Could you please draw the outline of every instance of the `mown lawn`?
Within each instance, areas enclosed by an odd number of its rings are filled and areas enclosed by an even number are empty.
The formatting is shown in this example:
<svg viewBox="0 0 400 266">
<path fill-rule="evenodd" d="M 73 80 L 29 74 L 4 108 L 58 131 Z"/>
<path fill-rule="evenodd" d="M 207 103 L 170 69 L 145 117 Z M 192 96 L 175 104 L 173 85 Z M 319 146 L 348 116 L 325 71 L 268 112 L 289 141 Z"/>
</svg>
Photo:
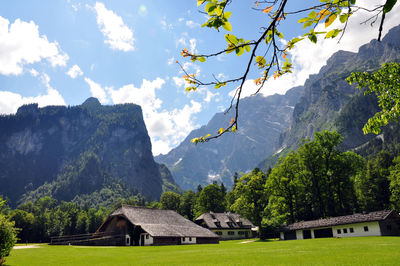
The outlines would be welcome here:
<svg viewBox="0 0 400 266">
<path fill-rule="evenodd" d="M 8 258 L 6 265 L 139 265 L 238 265 L 400 265 L 400 237 L 357 237 L 355 238 L 297 240 L 287 241 L 259 241 L 248 243 L 239 243 L 242 241 L 228 241 L 222 242 L 218 245 L 163 246 L 153 247 L 90 247 L 68 246 L 53 246 L 43 245 L 39 248 L 21 249 L 14 249 Z"/>
</svg>

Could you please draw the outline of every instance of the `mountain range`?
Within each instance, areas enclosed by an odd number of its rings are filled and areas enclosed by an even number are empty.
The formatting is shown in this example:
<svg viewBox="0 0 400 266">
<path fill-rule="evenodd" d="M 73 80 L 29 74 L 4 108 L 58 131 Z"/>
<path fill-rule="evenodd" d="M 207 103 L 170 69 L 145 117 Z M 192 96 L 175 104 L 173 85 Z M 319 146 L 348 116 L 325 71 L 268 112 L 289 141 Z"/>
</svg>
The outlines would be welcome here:
<svg viewBox="0 0 400 266">
<path fill-rule="evenodd" d="M 160 155 L 154 158 L 151 151 L 151 143 L 143 118 L 141 107 L 134 104 L 103 106 L 96 98 L 90 98 L 81 105 L 69 107 L 61 106 L 51 106 L 40 108 L 35 104 L 21 106 L 15 115 L 0 115 L 0 195 L 7 197 L 12 206 L 44 196 L 51 196 L 59 200 L 74 201 L 82 205 L 95 204 L 139 194 L 149 199 L 158 200 L 163 191 L 179 191 L 196 188 L 199 184 L 203 186 L 215 181 L 222 182 L 228 187 L 232 186 L 234 173 L 247 172 L 258 166 L 266 170 L 274 165 L 278 158 L 297 148 L 303 139 L 311 139 L 316 131 L 327 130 L 337 130 L 343 137 L 341 150 L 353 150 L 366 157 L 376 154 L 382 148 L 396 152 L 400 151 L 400 123 L 392 123 L 384 128 L 381 135 L 364 135 L 361 130 L 367 119 L 380 109 L 375 95 L 366 95 L 345 81 L 352 71 L 375 71 L 385 62 L 400 61 L 400 25 L 390 30 L 381 42 L 374 40 L 360 47 L 357 53 L 342 51 L 335 53 L 318 73 L 309 77 L 303 86 L 294 87 L 283 95 L 276 94 L 266 97 L 258 95 L 241 99 L 237 133 L 230 133 L 206 143 L 195 145 L 189 141 L 193 138 L 215 133 L 232 119 L 234 107 L 229 111 L 215 114 L 208 124 L 192 131 L 182 143 L 165 155 Z"/>
<path fill-rule="evenodd" d="M 191 132 L 187 138 L 176 148 L 165 155 L 156 156 L 156 161 L 167 165 L 178 184 L 185 189 L 195 189 L 198 183 L 204 185 L 215 180 L 222 181 L 230 187 L 234 172 L 246 172 L 257 166 L 265 170 L 273 166 L 280 156 L 284 155 L 289 151 L 297 148 L 303 139 L 309 139 L 313 137 L 314 132 L 324 130 L 336 130 L 344 137 L 340 149 L 345 150 L 353 149 L 361 152 L 367 149 L 368 143 L 382 147 L 385 132 L 391 136 L 390 140 L 396 142 L 396 136 L 393 131 L 397 124 L 393 124 L 383 130 L 383 135 L 377 136 L 372 134 L 364 135 L 361 128 L 369 118 L 379 110 L 376 97 L 372 95 L 363 96 L 363 92 L 348 84 L 345 80 L 353 71 L 370 71 L 377 70 L 385 62 L 400 61 L 400 26 L 391 29 L 381 42 L 374 40 L 360 47 L 358 52 L 338 51 L 329 58 L 326 65 L 320 69 L 318 74 L 310 75 L 303 86 L 297 87 L 290 90 L 284 95 L 276 95 L 265 97 L 259 95 L 242 99 L 240 107 L 239 132 L 209 142 L 195 146 L 190 143 L 191 138 L 216 132 L 219 127 L 226 125 L 231 118 L 230 114 L 219 113 L 214 116 L 207 125 Z"/>
</svg>

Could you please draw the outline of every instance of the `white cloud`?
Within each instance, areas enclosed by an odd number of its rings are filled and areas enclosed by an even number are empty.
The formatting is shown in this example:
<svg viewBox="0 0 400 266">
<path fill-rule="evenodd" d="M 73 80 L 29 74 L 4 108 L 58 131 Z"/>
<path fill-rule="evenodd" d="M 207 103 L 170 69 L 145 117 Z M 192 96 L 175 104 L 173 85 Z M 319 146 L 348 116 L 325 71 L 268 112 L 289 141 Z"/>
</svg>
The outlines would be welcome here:
<svg viewBox="0 0 400 266">
<path fill-rule="evenodd" d="M 188 26 L 190 28 L 200 27 L 201 26 L 200 24 L 195 22 L 191 20 L 187 20 L 186 22 L 186 26 Z"/>
<path fill-rule="evenodd" d="M 39 107 L 42 107 L 52 105 L 66 105 L 65 101 L 61 95 L 58 91 L 51 87 L 50 82 L 50 78 L 47 74 L 43 74 L 40 78 L 43 83 L 47 89 L 46 94 L 35 96 L 37 97 L 24 97 L 21 95 L 13 92 L 7 91 L 0 91 L 0 114 L 12 114 L 16 113 L 17 109 L 24 104 L 37 103 Z"/>
<path fill-rule="evenodd" d="M 53 67 L 58 66 L 65 66 L 69 58 L 68 55 L 63 52 L 56 41 L 50 43 L 45 35 L 40 36 L 38 26 L 33 21 L 27 22 L 17 19 L 10 25 L 10 21 L 0 16 L 0 74 L 7 75 L 18 75 L 23 73 L 24 65 L 36 63 L 44 59 L 48 61 Z"/>
<path fill-rule="evenodd" d="M 196 48 L 197 42 L 198 41 L 194 38 L 191 38 L 189 41 L 190 48 L 190 52 L 196 54 L 197 52 Z"/>
<path fill-rule="evenodd" d="M 338 38 L 332 39 L 319 39 L 317 44 L 312 44 L 309 40 L 305 40 L 297 44 L 290 52 L 294 65 L 293 73 L 285 75 L 277 79 L 271 78 L 268 80 L 261 91 L 265 95 L 270 95 L 276 93 L 282 94 L 294 86 L 303 85 L 306 79 L 312 74 L 318 73 L 321 67 L 326 65 L 327 59 L 339 50 L 343 50 L 357 52 L 360 46 L 372 40 L 377 38 L 380 19 L 371 27 L 369 23 L 365 24 L 360 24 L 371 15 L 363 11 L 359 11 L 350 17 L 349 23 L 344 36 L 338 45 Z M 390 28 L 397 26 L 400 20 L 400 5 L 396 5 L 391 12 L 387 14 L 384 25 L 384 34 L 386 34 Z M 358 6 L 374 7 L 379 4 L 375 1 L 360 0 L 356 2 Z M 318 26 L 316 31 L 325 31 L 335 27 L 344 26 L 338 21 L 337 21 L 327 29 L 322 25 Z M 378 2 L 384 3 L 383 0 Z"/>
<path fill-rule="evenodd" d="M 69 76 L 73 79 L 74 79 L 79 76 L 82 76 L 83 74 L 83 73 L 79 66 L 75 64 L 76 65 L 72 66 L 66 74 Z"/>
<path fill-rule="evenodd" d="M 102 88 L 101 85 L 88 78 L 85 77 L 84 79 L 87 84 L 89 85 L 92 96 L 97 98 L 102 104 L 108 103 L 109 100 L 108 100 L 106 92 L 107 90 L 112 89 L 112 87 L 108 87 Z"/>
<path fill-rule="evenodd" d="M 29 72 L 33 77 L 37 77 L 39 74 L 40 73 L 36 70 L 32 68 L 32 69 L 29 70 Z"/>
<path fill-rule="evenodd" d="M 193 116 L 201 111 L 201 104 L 192 100 L 189 105 L 186 105 L 182 108 L 169 111 L 162 109 L 162 102 L 156 95 L 156 91 L 162 88 L 166 81 L 158 77 L 156 80 L 150 81 L 144 79 L 140 87 L 136 87 L 132 84 L 126 85 L 117 90 L 112 88 L 107 90 L 114 104 L 123 103 L 133 103 L 141 105 L 146 126 L 152 141 L 153 150 L 153 154 L 157 155 L 161 153 L 166 153 L 181 142 L 186 137 L 188 133 L 196 127 L 193 121 Z"/>
<path fill-rule="evenodd" d="M 176 42 L 178 47 L 178 45 L 180 45 L 184 47 L 188 46 L 187 45 L 186 39 L 183 37 L 179 38 Z"/>
<path fill-rule="evenodd" d="M 175 63 L 175 61 L 176 61 L 174 57 L 170 58 L 169 58 L 167 62 L 168 65 L 173 65 L 171 64 Z"/>
<path fill-rule="evenodd" d="M 243 86 L 241 94 L 241 98 L 244 98 L 253 95 L 258 89 L 260 87 L 255 84 L 253 79 L 249 79 L 247 80 L 246 80 Z M 232 97 L 234 97 L 236 92 L 236 89 L 229 92 L 229 96 Z M 264 90 L 266 86 L 264 86 L 263 90 Z M 272 93 L 273 94 L 277 92 Z"/>
<path fill-rule="evenodd" d="M 176 86 L 180 88 L 185 86 L 186 83 L 184 79 L 180 77 L 176 76 L 175 76 L 172 78 Z"/>
<path fill-rule="evenodd" d="M 97 15 L 97 23 L 101 31 L 106 38 L 104 42 L 107 44 L 109 44 L 111 49 L 125 51 L 125 52 L 134 50 L 134 41 L 133 32 L 124 22 L 120 16 L 119 16 L 111 10 L 109 10 L 105 7 L 103 3 L 96 2 L 94 9 Z"/>
</svg>

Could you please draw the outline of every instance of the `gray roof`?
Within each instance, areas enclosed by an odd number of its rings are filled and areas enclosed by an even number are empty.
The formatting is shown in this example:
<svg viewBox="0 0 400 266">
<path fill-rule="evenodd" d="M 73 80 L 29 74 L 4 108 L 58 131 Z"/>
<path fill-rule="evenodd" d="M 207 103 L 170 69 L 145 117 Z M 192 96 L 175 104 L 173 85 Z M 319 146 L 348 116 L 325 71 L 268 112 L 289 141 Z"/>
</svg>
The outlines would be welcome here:
<svg viewBox="0 0 400 266">
<path fill-rule="evenodd" d="M 281 227 L 281 231 L 295 230 L 316 228 L 323 227 L 328 227 L 330 226 L 341 225 L 359 223 L 367 222 L 382 221 L 387 219 L 391 213 L 395 212 L 391 210 L 384 210 L 382 211 L 378 211 L 367 213 L 357 213 L 352 215 L 342 216 L 316 220 L 299 222 L 291 224 Z"/>
<path fill-rule="evenodd" d="M 242 217 L 238 214 L 234 213 L 215 213 L 211 212 L 209 213 L 205 213 L 199 216 L 195 221 L 196 223 L 200 224 L 204 222 L 207 228 L 212 229 L 250 229 L 255 227 L 250 221 Z"/>
<path fill-rule="evenodd" d="M 145 231 L 154 237 L 197 237 L 218 238 L 219 236 L 208 230 L 194 223 L 175 212 L 176 211 L 168 210 L 153 209 L 142 207 L 135 207 L 127 205 L 124 205 L 113 212 L 109 217 L 118 216 L 125 216 L 132 224 L 141 226 L 140 227 Z"/>
</svg>

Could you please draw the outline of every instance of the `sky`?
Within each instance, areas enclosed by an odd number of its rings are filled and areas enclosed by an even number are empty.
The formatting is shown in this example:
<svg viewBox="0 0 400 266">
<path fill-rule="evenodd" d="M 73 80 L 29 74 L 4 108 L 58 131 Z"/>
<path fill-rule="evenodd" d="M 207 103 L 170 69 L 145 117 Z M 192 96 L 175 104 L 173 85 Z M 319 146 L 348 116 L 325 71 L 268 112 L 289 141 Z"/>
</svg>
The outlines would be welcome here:
<svg viewBox="0 0 400 266">
<path fill-rule="evenodd" d="M 96 97 L 104 105 L 131 103 L 140 104 L 151 141 L 154 155 L 165 154 L 180 143 L 193 130 L 207 123 L 215 113 L 225 110 L 229 105 L 237 83 L 216 90 L 212 87 L 201 87 L 195 92 L 186 92 L 182 73 L 177 60 L 191 73 L 196 73 L 201 80 L 206 81 L 229 79 L 242 76 L 249 59 L 249 53 L 238 57 L 233 53 L 213 58 L 204 63 L 193 63 L 181 57 L 180 52 L 185 48 L 194 53 L 205 54 L 216 52 L 226 47 L 224 36 L 227 32 L 222 29 L 218 31 L 200 27 L 206 20 L 202 7 L 197 7 L 196 0 L 112 0 L 107 1 L 55 0 L 2 0 L 0 12 L 0 114 L 14 114 L 20 105 L 37 102 L 40 107 L 51 105 L 79 105 L 90 97 Z M 331 40 L 320 39 L 316 45 L 307 40 L 300 43 L 289 54 L 294 64 L 293 74 L 267 81 L 261 93 L 266 96 L 276 93 L 282 94 L 292 87 L 303 84 L 309 75 L 317 73 L 331 55 L 340 49 L 356 52 L 360 46 L 377 37 L 379 21 L 371 27 L 370 23 L 361 24 L 369 15 L 360 11 L 352 16 L 345 34 L 339 44 L 337 39 Z M 253 9 L 254 1 L 234 0 L 230 6 L 232 33 L 247 40 L 256 40 L 267 21 L 267 15 Z M 305 32 L 296 20 L 308 14 L 289 16 L 282 24 L 281 31 L 285 34 L 282 43 Z M 400 21 L 400 4 L 398 3 L 387 16 L 384 27 L 384 34 Z M 257 88 L 253 81 L 261 75 L 255 66 L 245 83 L 244 96 L 250 96 Z M 289 1 L 288 12 L 304 7 L 304 1 Z M 373 7 L 383 1 L 369 0 L 356 0 L 362 6 Z M 330 27 L 340 26 L 339 21 Z M 322 25 L 319 30 L 327 30 Z"/>
</svg>

